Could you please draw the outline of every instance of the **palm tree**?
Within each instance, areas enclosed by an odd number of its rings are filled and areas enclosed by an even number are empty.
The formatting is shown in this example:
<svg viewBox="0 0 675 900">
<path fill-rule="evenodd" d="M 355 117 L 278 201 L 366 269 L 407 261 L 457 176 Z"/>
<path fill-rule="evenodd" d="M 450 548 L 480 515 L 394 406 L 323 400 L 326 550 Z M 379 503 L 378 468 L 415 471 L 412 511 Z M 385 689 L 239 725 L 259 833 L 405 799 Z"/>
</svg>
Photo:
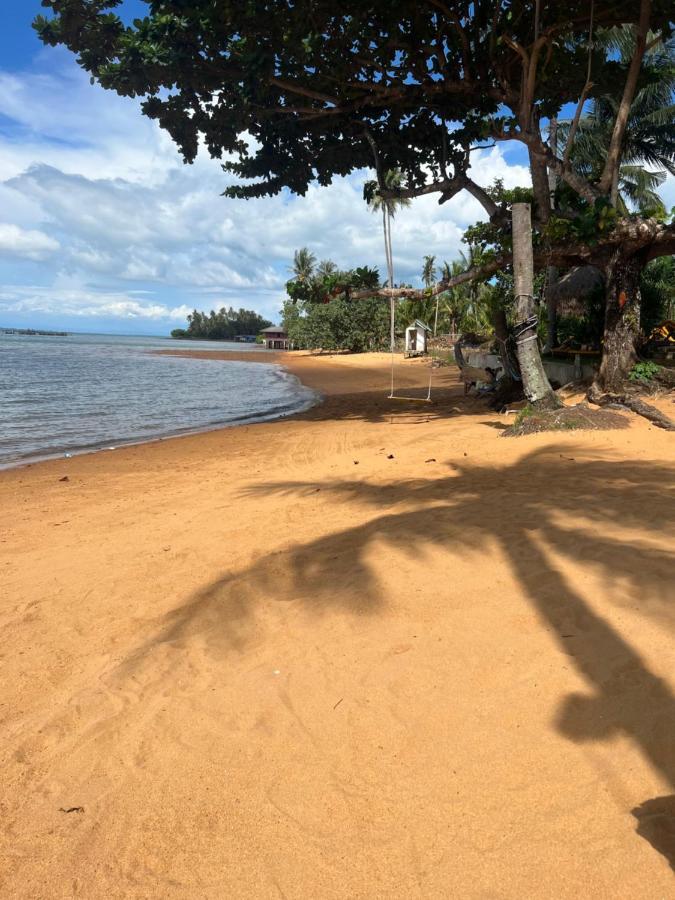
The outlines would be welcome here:
<svg viewBox="0 0 675 900">
<path fill-rule="evenodd" d="M 293 265 L 289 268 L 294 275 L 297 281 L 304 282 L 310 281 L 314 274 L 316 263 L 316 258 L 306 246 L 294 252 Z"/>
<path fill-rule="evenodd" d="M 636 94 L 631 107 L 621 155 L 621 162 L 616 183 L 612 187 L 612 201 L 623 215 L 628 214 L 628 203 L 645 214 L 664 213 L 665 207 L 656 190 L 669 173 L 675 176 L 675 106 L 672 101 L 675 90 L 675 38 L 671 37 L 667 42 L 657 41 L 645 56 L 644 67 L 645 85 Z M 593 101 L 586 115 L 580 120 L 571 155 L 572 164 L 581 174 L 591 178 L 598 175 L 606 157 L 621 96 L 619 84 L 616 92 L 604 94 Z M 635 38 L 633 29 L 613 28 L 601 33 L 601 39 L 617 56 L 622 65 L 628 65 L 634 49 Z M 559 124 L 560 135 L 565 143 L 570 132 L 570 122 Z"/>
<path fill-rule="evenodd" d="M 425 255 L 421 276 L 426 289 L 431 289 L 436 281 L 435 256 L 431 255 Z M 439 298 L 437 294 L 435 303 L 434 322 L 433 335 L 436 337 L 438 320 Z"/>
<path fill-rule="evenodd" d="M 337 265 L 330 259 L 327 259 L 320 261 L 316 268 L 315 274 L 317 278 L 322 280 L 335 273 L 338 269 Z"/>
<path fill-rule="evenodd" d="M 675 90 L 675 38 L 660 42 L 651 34 L 649 39 L 653 44 L 645 55 L 643 66 L 644 85 L 634 97 L 621 151 L 621 165 L 611 191 L 612 202 L 624 216 L 629 212 L 629 205 L 646 216 L 665 215 L 665 206 L 655 190 L 665 181 L 668 173 L 675 175 L 675 106 L 672 101 Z M 591 179 L 598 176 L 606 158 L 614 122 L 621 97 L 621 86 L 617 83 L 617 92 L 604 94 L 593 100 L 586 115 L 579 122 L 570 158 L 573 165 L 580 173 Z M 610 49 L 621 64 L 628 65 L 634 49 L 635 33 L 632 28 L 612 28 L 600 32 L 597 39 Z M 549 267 L 547 294 L 548 333 L 546 348 L 551 350 L 556 342 L 557 326 L 556 270 Z M 591 284 L 598 271 L 584 266 L 566 275 L 568 295 L 584 297 L 584 284 Z M 567 143 L 571 122 L 559 122 L 555 133 L 563 147 Z"/>
<path fill-rule="evenodd" d="M 393 260 L 391 236 L 391 223 L 398 209 L 410 206 L 410 199 L 401 197 L 393 197 L 383 198 L 377 189 L 368 203 L 374 213 L 382 212 L 383 231 L 385 247 L 385 256 L 388 273 L 388 282 L 390 287 L 394 286 Z M 384 186 L 387 191 L 401 190 L 403 179 L 401 170 L 388 170 L 384 175 Z"/>
<path fill-rule="evenodd" d="M 432 287 L 436 280 L 435 256 L 431 255 L 425 256 L 421 275 L 422 280 L 426 288 Z"/>
<path fill-rule="evenodd" d="M 442 299 L 442 309 L 447 314 L 450 321 L 450 329 L 453 335 L 457 333 L 467 309 L 467 291 L 465 285 L 459 285 L 443 292 Z M 441 280 L 445 282 L 449 281 L 451 277 L 461 274 L 466 268 L 462 261 L 453 259 L 452 263 L 444 262 L 441 268 Z"/>
</svg>

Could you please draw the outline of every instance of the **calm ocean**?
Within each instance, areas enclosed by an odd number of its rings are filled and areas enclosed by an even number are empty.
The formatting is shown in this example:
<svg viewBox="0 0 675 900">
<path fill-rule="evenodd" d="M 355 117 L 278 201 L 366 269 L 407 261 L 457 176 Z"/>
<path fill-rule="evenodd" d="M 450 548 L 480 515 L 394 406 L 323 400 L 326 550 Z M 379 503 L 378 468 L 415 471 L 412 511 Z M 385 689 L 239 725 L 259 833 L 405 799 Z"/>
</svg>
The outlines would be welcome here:
<svg viewBox="0 0 675 900">
<path fill-rule="evenodd" d="M 266 352 L 254 345 L 202 342 L 179 343 L 170 339 L 96 335 L 26 336 L 0 334 L 0 468 L 49 457 L 112 447 L 215 427 L 271 419 L 309 407 L 316 395 L 277 366 L 235 361 L 226 363 L 208 360 L 160 356 L 147 351 L 162 349 L 248 350 L 253 354 Z"/>
</svg>

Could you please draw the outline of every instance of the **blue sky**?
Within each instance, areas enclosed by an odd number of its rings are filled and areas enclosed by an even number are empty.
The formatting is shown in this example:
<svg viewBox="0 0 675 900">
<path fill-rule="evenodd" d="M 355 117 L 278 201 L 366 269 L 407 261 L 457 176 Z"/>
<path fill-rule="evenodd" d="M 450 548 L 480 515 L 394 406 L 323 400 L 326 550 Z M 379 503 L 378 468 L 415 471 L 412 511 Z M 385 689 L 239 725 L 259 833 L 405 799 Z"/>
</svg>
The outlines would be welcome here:
<svg viewBox="0 0 675 900">
<path fill-rule="evenodd" d="M 201 153 L 194 165 L 184 167 L 169 138 L 141 115 L 136 101 L 119 97 L 91 84 L 66 50 L 42 47 L 30 26 L 33 16 L 41 11 L 39 0 L 3 0 L 0 12 L 0 326 L 28 326 L 117 333 L 164 334 L 183 323 L 189 310 L 233 305 L 255 309 L 277 321 L 294 249 L 306 245 L 320 258 L 330 257 L 341 266 L 376 265 L 385 271 L 379 220 L 362 203 L 362 185 L 367 173 L 357 173 L 326 188 L 312 188 L 303 199 L 285 195 L 248 201 L 226 199 L 220 196 L 227 182 L 218 162 Z M 394 237 L 395 278 L 417 283 L 423 255 L 430 253 L 449 260 L 458 255 L 463 229 L 483 215 L 473 198 L 461 195 L 440 208 L 433 197 L 420 198 L 396 217 Z M 484 186 L 500 176 L 509 186 L 529 183 L 522 153 L 499 148 L 475 154 L 472 175 Z M 123 8 L 131 17 L 143 12 L 141 0 L 126 0 Z"/>
</svg>

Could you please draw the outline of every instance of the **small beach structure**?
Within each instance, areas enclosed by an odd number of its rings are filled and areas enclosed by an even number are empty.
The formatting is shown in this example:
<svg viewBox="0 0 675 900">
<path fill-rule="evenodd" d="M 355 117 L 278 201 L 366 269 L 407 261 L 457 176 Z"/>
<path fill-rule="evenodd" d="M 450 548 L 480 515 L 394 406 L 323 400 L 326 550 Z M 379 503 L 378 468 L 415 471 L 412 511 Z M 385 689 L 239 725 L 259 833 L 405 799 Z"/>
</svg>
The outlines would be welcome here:
<svg viewBox="0 0 675 900">
<path fill-rule="evenodd" d="M 427 354 L 427 340 L 431 330 L 427 325 L 420 320 L 416 320 L 405 329 L 405 353 L 406 357 L 411 357 Z"/>
<path fill-rule="evenodd" d="M 282 328 L 278 326 L 272 326 L 262 330 L 261 334 L 266 348 L 272 350 L 289 350 L 289 342 L 287 332 Z"/>
</svg>

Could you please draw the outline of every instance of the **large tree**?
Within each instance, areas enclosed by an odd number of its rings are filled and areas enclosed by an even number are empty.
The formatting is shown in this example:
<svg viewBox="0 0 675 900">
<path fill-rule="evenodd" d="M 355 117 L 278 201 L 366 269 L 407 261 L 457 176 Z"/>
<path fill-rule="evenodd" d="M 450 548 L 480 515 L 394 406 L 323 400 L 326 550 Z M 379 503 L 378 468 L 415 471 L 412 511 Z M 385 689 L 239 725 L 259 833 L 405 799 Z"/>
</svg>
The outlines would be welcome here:
<svg viewBox="0 0 675 900">
<path fill-rule="evenodd" d="M 77 53 L 79 63 L 104 86 L 125 95 L 143 97 L 143 110 L 171 134 L 188 162 L 195 158 L 201 138 L 212 155 L 228 159 L 224 167 L 240 180 L 226 190 L 232 196 L 255 197 L 288 189 L 302 195 L 313 181 L 327 185 L 333 177 L 366 167 L 375 168 L 382 197 L 387 195 L 384 172 L 400 169 L 407 186 L 391 193 L 398 198 L 437 193 L 441 204 L 463 190 L 477 198 L 493 223 L 506 223 L 506 211 L 470 175 L 471 151 L 483 141 L 519 141 L 527 149 L 532 179 L 537 240 L 535 265 L 563 267 L 593 263 L 606 274 L 604 354 L 596 394 L 620 395 L 634 359 L 640 312 L 639 277 L 648 260 L 675 251 L 675 228 L 654 218 L 623 215 L 614 206 L 619 168 L 632 102 L 643 80 L 643 59 L 651 43 L 671 35 L 673 0 L 568 0 L 564 3 L 544 3 L 539 0 L 374 0 L 366 5 L 346 0 L 337 7 L 332 0 L 148 0 L 148 15 L 127 25 L 109 10 L 123 5 L 121 0 L 42 0 L 56 15 L 37 20 L 37 31 L 47 44 L 64 44 Z M 576 170 L 569 156 L 586 100 L 606 95 L 618 78 L 623 85 L 602 167 L 586 176 Z M 619 26 L 631 30 L 634 50 L 626 62 L 593 39 L 596 30 Z M 567 146 L 554 148 L 544 136 L 544 125 L 572 102 L 576 106 Z M 549 177 L 553 173 L 578 200 L 564 218 L 552 217 Z M 507 252 L 456 278 L 486 277 L 511 262 Z M 434 291 L 446 290 L 448 283 L 437 282 Z"/>
</svg>

